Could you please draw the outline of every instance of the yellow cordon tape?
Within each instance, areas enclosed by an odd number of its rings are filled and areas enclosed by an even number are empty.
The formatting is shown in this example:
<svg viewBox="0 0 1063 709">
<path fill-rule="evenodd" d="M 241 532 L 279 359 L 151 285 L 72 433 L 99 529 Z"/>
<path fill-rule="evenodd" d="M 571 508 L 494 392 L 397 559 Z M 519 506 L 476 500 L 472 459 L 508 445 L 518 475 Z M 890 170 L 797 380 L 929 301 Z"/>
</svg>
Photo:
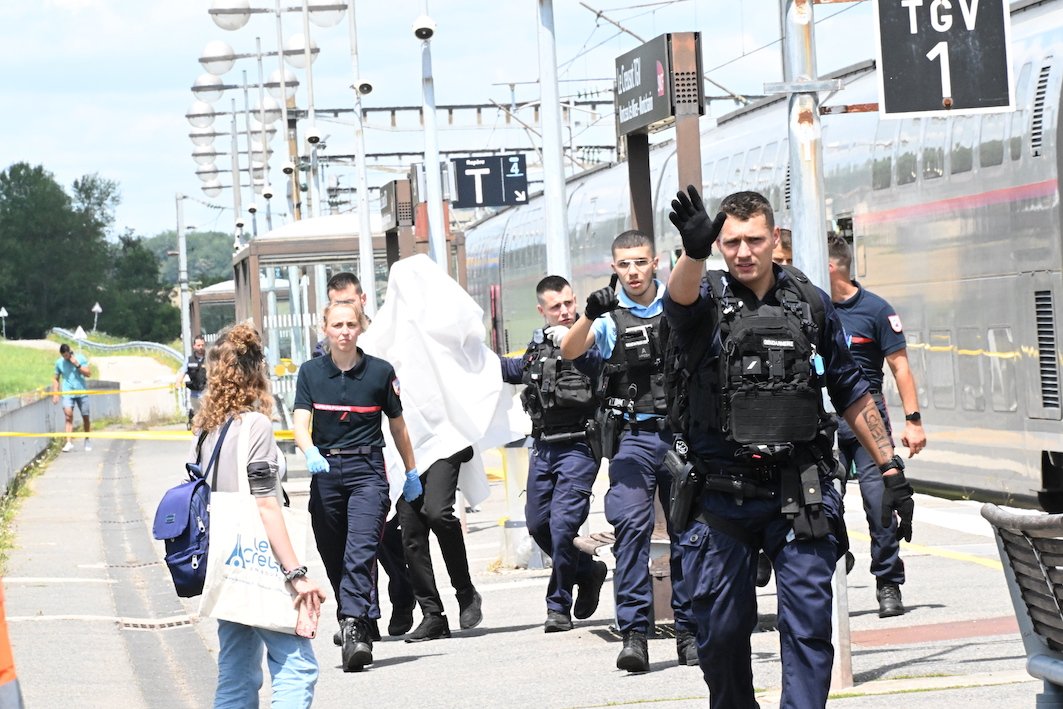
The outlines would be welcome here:
<svg viewBox="0 0 1063 709">
<path fill-rule="evenodd" d="M 45 398 L 51 396 L 87 396 L 96 395 L 119 394 L 148 391 L 169 389 L 174 387 L 172 383 L 142 387 L 122 389 L 98 389 L 68 390 L 56 392 L 44 389 L 39 389 L 18 394 L 12 395 L 12 397 L 24 398 L 31 397 Z"/>
</svg>

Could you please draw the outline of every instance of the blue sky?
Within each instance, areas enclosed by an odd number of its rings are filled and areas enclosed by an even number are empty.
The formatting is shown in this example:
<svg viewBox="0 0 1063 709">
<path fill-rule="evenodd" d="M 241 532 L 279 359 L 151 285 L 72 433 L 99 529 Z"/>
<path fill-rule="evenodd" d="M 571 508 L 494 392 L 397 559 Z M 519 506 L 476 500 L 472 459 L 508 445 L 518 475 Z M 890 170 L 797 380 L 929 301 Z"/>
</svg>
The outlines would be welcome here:
<svg viewBox="0 0 1063 709">
<path fill-rule="evenodd" d="M 185 113 L 194 99 L 189 87 L 204 70 L 197 61 L 209 40 L 224 40 L 238 53 L 254 53 L 256 36 L 261 36 L 264 51 L 276 51 L 276 31 L 273 13 L 255 14 L 244 28 L 230 33 L 217 27 L 208 14 L 210 0 L 37 0 L 0 3 L 0 57 L 6 67 L 5 110 L 0 115 L 0 170 L 19 160 L 45 166 L 65 187 L 82 175 L 94 172 L 119 183 L 122 198 L 114 229 L 150 236 L 175 226 L 175 192 L 186 193 L 185 221 L 198 227 L 232 231 L 231 192 L 209 199 L 200 190 Z M 437 104 L 510 102 L 512 81 L 517 104 L 538 99 L 538 4 L 531 0 L 431 0 L 429 11 L 439 27 L 431 45 Z M 668 31 L 701 30 L 705 68 L 711 78 L 737 93 L 760 94 L 764 82 L 781 80 L 778 13 L 781 0 L 585 0 L 646 40 Z M 365 108 L 421 104 L 421 43 L 412 36 L 411 25 L 424 8 L 424 0 L 357 0 L 361 75 L 371 79 L 376 89 L 362 101 Z M 562 97 L 609 87 L 614 57 L 640 44 L 573 0 L 553 0 Z M 873 55 L 872 3 L 866 2 L 815 6 L 819 70 L 823 73 Z M 312 69 L 316 108 L 350 108 L 352 75 L 347 17 L 334 27 L 310 29 L 321 52 Z M 501 112 L 486 111 L 481 129 L 452 128 L 440 119 L 440 148 L 525 147 L 530 143 L 526 131 L 515 124 L 507 128 Z M 423 150 L 423 135 L 413 119 L 400 119 L 394 128 L 381 117 L 373 117 L 365 135 L 368 152 Z M 573 143 L 611 143 L 611 116 L 582 114 L 570 125 Z M 318 120 L 331 154 L 354 152 L 349 117 L 334 120 Z M 369 170 L 370 185 L 399 177 L 402 165 L 394 160 Z M 273 185 L 281 184 L 286 149 L 276 137 L 270 163 Z M 254 59 L 242 59 L 222 80 L 237 85 L 244 68 L 253 82 L 258 73 Z M 353 168 L 331 165 L 326 173 L 344 185 L 354 184 Z M 299 13 L 284 13 L 284 37 L 301 32 Z M 302 85 L 295 101 L 305 109 L 305 71 L 293 69 Z M 231 94 L 242 108 L 242 93 L 230 91 L 215 107 L 227 111 Z M 734 105 L 719 101 L 709 108 L 714 115 L 725 113 Z M 274 0 L 251 0 L 251 7 L 273 10 Z M 456 126 L 471 126 L 471 114 L 457 115 Z M 229 118 L 219 117 L 214 129 L 228 132 Z M 229 151 L 228 137 L 214 142 L 219 153 Z M 276 57 L 267 57 L 266 75 L 276 68 Z M 274 214 L 288 211 L 274 199 Z M 534 119 L 529 110 L 520 114 L 527 122 Z M 228 157 L 216 162 L 225 171 Z"/>
</svg>

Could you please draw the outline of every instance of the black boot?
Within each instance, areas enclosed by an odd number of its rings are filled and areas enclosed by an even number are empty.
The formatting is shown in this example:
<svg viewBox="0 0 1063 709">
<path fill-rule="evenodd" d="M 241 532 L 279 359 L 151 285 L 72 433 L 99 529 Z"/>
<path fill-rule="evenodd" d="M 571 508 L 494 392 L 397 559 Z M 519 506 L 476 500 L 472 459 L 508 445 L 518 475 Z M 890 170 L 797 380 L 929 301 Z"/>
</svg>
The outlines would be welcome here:
<svg viewBox="0 0 1063 709">
<path fill-rule="evenodd" d="M 393 637 L 407 634 L 413 626 L 413 613 L 415 606 L 412 605 L 404 608 L 393 608 L 391 618 L 388 627 L 388 634 Z"/>
<path fill-rule="evenodd" d="M 678 664 L 682 666 L 699 666 L 697 642 L 693 631 L 676 627 L 676 641 L 678 660 Z"/>
<path fill-rule="evenodd" d="M 459 605 L 459 627 L 462 629 L 470 629 L 476 627 L 481 623 L 483 618 L 481 606 L 482 606 L 482 598 L 479 593 L 473 590 L 471 594 L 459 595 L 458 599 Z"/>
<path fill-rule="evenodd" d="M 341 622 L 343 641 L 341 654 L 342 658 L 342 665 L 345 672 L 359 672 L 367 665 L 372 664 L 372 640 L 371 640 L 368 620 L 364 618 L 344 618 Z"/>
<path fill-rule="evenodd" d="M 421 622 L 415 630 L 404 639 L 406 643 L 418 642 L 451 637 L 448 620 L 444 614 L 430 613 L 426 613 Z"/>
<path fill-rule="evenodd" d="M 581 580 L 577 583 L 578 589 L 572 612 L 576 619 L 588 619 L 596 610 L 599 604 L 600 593 L 608 572 L 606 564 L 599 560 L 593 560 L 590 574 L 588 578 Z"/>
<path fill-rule="evenodd" d="M 899 616 L 904 614 L 906 610 L 903 604 L 899 585 L 894 583 L 882 583 L 878 585 L 877 596 L 879 604 L 879 617 L 883 618 Z"/>
<path fill-rule="evenodd" d="M 647 640 L 645 633 L 630 630 L 623 635 L 623 650 L 619 653 L 616 664 L 618 669 L 625 670 L 629 672 L 647 672 L 649 668 Z"/>
</svg>

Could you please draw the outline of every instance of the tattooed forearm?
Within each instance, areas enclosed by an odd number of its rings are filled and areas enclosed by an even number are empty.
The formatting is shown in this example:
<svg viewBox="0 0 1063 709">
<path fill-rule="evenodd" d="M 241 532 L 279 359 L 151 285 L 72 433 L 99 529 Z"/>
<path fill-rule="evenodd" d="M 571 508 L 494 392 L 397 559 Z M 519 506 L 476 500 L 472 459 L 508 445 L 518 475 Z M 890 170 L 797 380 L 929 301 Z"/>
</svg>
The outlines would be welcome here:
<svg viewBox="0 0 1063 709">
<path fill-rule="evenodd" d="M 888 433 L 879 411 L 873 400 L 869 398 L 860 413 L 860 417 L 866 425 L 869 441 L 861 441 L 870 453 L 873 447 L 880 452 L 882 461 L 890 458 L 893 454 L 893 447 Z"/>
</svg>

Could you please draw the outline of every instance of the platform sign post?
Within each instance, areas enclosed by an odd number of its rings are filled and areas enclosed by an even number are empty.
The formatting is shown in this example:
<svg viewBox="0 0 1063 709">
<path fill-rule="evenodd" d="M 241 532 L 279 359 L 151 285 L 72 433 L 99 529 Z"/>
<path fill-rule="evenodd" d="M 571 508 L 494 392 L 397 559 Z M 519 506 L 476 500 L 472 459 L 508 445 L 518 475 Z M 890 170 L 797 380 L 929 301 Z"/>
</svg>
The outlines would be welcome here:
<svg viewBox="0 0 1063 709">
<path fill-rule="evenodd" d="M 1011 111 L 1014 107 L 1013 83 L 1008 53 L 1010 30 L 1009 2 L 1005 0 L 878 0 L 874 3 L 878 41 L 879 113 L 884 117 L 894 117 Z"/>
<path fill-rule="evenodd" d="M 676 130 L 678 189 L 690 184 L 702 189 L 699 117 L 704 114 L 704 97 L 701 73 L 701 55 L 700 32 L 684 32 L 663 34 L 616 58 L 615 96 L 619 133 L 626 142 L 633 228 L 654 237 L 653 211 L 649 164 L 649 133 L 675 125 Z"/>
</svg>

